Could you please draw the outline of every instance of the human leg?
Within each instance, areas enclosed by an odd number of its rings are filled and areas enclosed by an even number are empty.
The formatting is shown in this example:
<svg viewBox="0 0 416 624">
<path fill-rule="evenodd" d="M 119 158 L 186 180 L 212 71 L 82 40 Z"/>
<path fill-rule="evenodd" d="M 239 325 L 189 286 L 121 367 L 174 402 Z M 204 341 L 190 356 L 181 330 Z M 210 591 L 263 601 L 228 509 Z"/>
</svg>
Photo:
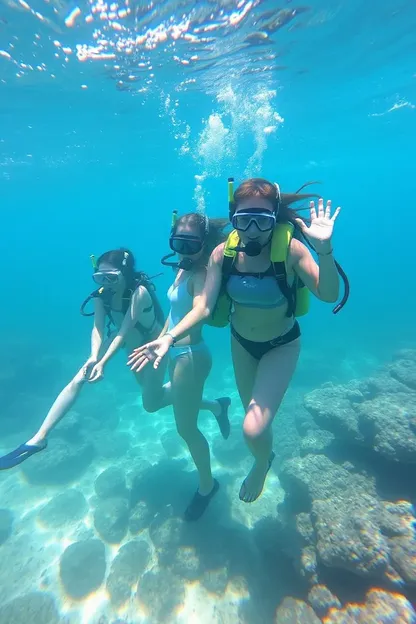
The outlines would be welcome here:
<svg viewBox="0 0 416 624">
<path fill-rule="evenodd" d="M 234 370 L 238 391 L 246 413 L 243 426 L 243 430 L 246 442 L 255 459 L 254 465 L 248 476 L 243 482 L 240 492 L 240 498 L 245 502 L 253 502 L 261 493 L 266 476 L 274 457 L 272 450 L 272 435 L 271 424 L 283 398 L 295 369 L 298 360 L 300 348 L 300 340 L 296 339 L 280 346 L 271 349 L 258 359 L 249 353 L 233 335 L 232 340 L 232 351 Z M 260 344 L 252 346 L 260 347 Z"/>
<path fill-rule="evenodd" d="M 85 382 L 87 370 L 84 365 L 67 386 L 63 389 L 54 402 L 37 433 L 29 440 L 24 444 L 0 459 L 0 469 L 7 469 L 16 466 L 34 454 L 46 448 L 47 444 L 47 437 L 50 432 L 69 411 L 77 399 Z"/>
<path fill-rule="evenodd" d="M 198 427 L 198 416 L 202 401 L 204 385 L 211 369 L 211 356 L 207 348 L 202 350 L 185 352 L 171 360 L 170 373 L 172 386 L 172 401 L 177 430 L 185 442 L 196 466 L 199 478 L 199 487 L 184 516 L 189 520 L 196 520 L 205 510 L 211 498 L 216 492 L 219 484 L 212 478 L 209 446 L 206 439 Z"/>
</svg>

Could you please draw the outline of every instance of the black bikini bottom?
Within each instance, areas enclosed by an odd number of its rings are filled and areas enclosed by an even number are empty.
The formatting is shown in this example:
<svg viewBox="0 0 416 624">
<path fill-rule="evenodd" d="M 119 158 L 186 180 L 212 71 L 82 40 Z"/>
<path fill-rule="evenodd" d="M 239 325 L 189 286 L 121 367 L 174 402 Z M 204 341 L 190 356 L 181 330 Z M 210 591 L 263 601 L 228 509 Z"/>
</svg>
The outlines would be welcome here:
<svg viewBox="0 0 416 624">
<path fill-rule="evenodd" d="M 236 332 L 236 331 L 231 325 L 231 333 L 233 336 L 250 355 L 257 360 L 260 360 L 266 353 L 275 348 L 286 344 L 295 340 L 300 337 L 301 334 L 299 325 L 296 320 L 295 323 L 291 329 L 286 333 L 272 340 L 265 342 L 257 342 L 246 339 Z"/>
</svg>

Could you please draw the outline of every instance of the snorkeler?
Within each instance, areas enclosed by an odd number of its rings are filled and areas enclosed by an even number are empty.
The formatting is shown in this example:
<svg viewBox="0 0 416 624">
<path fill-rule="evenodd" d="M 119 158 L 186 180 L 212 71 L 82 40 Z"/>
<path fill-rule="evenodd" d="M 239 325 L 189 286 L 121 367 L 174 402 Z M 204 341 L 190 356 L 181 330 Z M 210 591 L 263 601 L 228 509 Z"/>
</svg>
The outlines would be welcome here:
<svg viewBox="0 0 416 624">
<path fill-rule="evenodd" d="M 319 199 L 317 213 L 314 201 L 310 201 L 310 225 L 305 223 L 290 206 L 297 201 L 314 195 L 288 194 L 281 194 L 279 186 L 261 178 L 244 181 L 233 193 L 233 179 L 229 179 L 229 214 L 234 230 L 225 242 L 215 247 L 208 265 L 206 282 L 189 313 L 162 337 L 139 348 L 135 356 L 135 369 L 141 371 L 151 360 L 156 371 L 161 364 L 166 353 L 176 346 L 179 340 L 202 322 L 221 327 L 231 323 L 233 367 L 238 391 L 245 410 L 243 429 L 245 440 L 254 458 L 252 469 L 241 485 L 239 496 L 242 501 L 250 503 L 256 500 L 262 492 L 265 480 L 275 455 L 272 449 L 272 423 L 294 373 L 300 353 L 300 328 L 296 317 L 308 312 L 308 290 L 323 302 L 335 302 L 339 294 L 339 271 L 347 287 L 343 302 L 334 309 L 334 314 L 342 307 L 348 295 L 348 285 L 345 274 L 333 258 L 332 239 L 334 223 L 340 208 L 331 217 L 331 201 L 324 207 L 323 200 Z M 301 241 L 302 237 L 315 251 L 319 259 L 317 264 L 307 246 Z"/>
<path fill-rule="evenodd" d="M 212 361 L 210 352 L 202 337 L 202 323 L 191 325 L 189 331 L 183 332 L 181 337 L 169 351 L 169 371 L 170 375 L 172 404 L 178 433 L 186 443 L 197 469 L 199 478 L 199 486 L 185 512 L 185 520 L 197 520 L 203 513 L 219 487 L 218 481 L 212 477 L 209 444 L 198 427 L 198 415 L 200 408 L 212 411 L 216 417 L 223 437 L 228 438 L 230 431 L 230 424 L 228 418 L 229 398 L 221 398 L 214 402 L 209 402 L 203 399 L 204 385 L 211 369 Z M 176 276 L 168 292 L 171 308 L 164 330 L 156 344 L 172 341 L 171 330 L 198 305 L 204 286 L 207 270 L 207 264 L 212 251 L 225 237 L 221 232 L 228 222 L 224 220 L 210 220 L 205 215 L 197 213 L 189 213 L 177 219 L 175 212 L 169 241 L 172 253 L 162 259 L 162 263 L 177 270 Z M 133 371 L 139 366 L 135 364 L 137 350 L 133 350 L 128 363 Z M 177 253 L 179 262 L 168 261 Z"/>
<path fill-rule="evenodd" d="M 94 324 L 91 337 L 91 354 L 77 374 L 61 392 L 53 404 L 39 430 L 30 440 L 13 451 L 0 458 L 0 470 L 11 468 L 46 448 L 48 434 L 68 412 L 73 406 L 86 382 L 95 383 L 103 378 L 105 366 L 122 345 L 130 351 L 144 342 L 158 337 L 164 324 L 164 314 L 155 294 L 153 284 L 146 274 L 136 271 L 133 254 L 126 248 L 105 252 L 97 261 L 92 256 L 94 268 L 93 279 L 99 287 L 82 303 L 81 312 L 84 316 L 94 316 Z M 141 374 L 136 376 L 142 387 L 142 400 L 144 409 L 150 413 L 170 404 L 170 389 L 169 384 L 162 385 L 166 367 L 156 374 L 146 375 Z M 94 300 L 94 312 L 88 314 L 83 311 L 86 305 L 90 300 Z M 113 325 L 116 329 L 116 334 L 112 340 L 111 329 Z M 106 318 L 108 333 L 105 341 L 105 332 Z"/>
</svg>

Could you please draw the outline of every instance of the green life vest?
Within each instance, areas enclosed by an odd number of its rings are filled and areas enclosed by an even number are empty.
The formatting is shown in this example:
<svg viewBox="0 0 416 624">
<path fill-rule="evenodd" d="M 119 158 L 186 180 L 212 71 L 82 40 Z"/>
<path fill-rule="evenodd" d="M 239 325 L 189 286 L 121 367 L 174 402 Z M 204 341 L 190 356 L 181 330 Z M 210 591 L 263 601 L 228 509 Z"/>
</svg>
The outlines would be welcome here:
<svg viewBox="0 0 416 624">
<path fill-rule="evenodd" d="M 276 225 L 272 237 L 270 259 L 281 291 L 288 301 L 288 306 L 286 316 L 304 316 L 309 310 L 309 291 L 297 275 L 292 285 L 288 285 L 286 266 L 289 248 L 294 232 L 294 226 L 290 223 L 281 223 Z M 209 325 L 215 327 L 224 327 L 228 325 L 232 306 L 232 302 L 226 291 L 226 285 L 237 255 L 235 249 L 239 244 L 240 240 L 237 230 L 232 230 L 225 244 L 222 271 L 222 285 L 213 314 L 205 321 Z"/>
</svg>

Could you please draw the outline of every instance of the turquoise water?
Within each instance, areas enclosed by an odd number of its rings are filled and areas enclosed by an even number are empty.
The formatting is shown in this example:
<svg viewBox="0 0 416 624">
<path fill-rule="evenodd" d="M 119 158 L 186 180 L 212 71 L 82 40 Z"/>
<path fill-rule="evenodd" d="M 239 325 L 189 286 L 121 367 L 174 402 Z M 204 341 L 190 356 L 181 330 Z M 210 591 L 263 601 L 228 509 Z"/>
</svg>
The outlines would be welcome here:
<svg viewBox="0 0 416 624">
<path fill-rule="evenodd" d="M 310 315 L 302 320 L 303 354 L 275 428 L 280 457 L 298 456 L 301 440 L 294 424 L 305 394 L 327 383 L 340 384 L 369 377 L 401 348 L 415 348 L 413 231 L 414 141 L 416 126 L 415 38 L 416 12 L 413 2 L 383 2 L 374 7 L 352 2 L 315 0 L 307 6 L 289 2 L 277 10 L 273 2 L 248 1 L 128 3 L 106 8 L 103 4 L 4 0 L 0 5 L 0 166 L 2 289 L 0 380 L 2 433 L 0 451 L 6 452 L 32 435 L 56 396 L 89 355 L 90 321 L 78 315 L 81 302 L 93 288 L 89 255 L 126 245 L 135 253 L 138 267 L 151 275 L 161 272 L 160 258 L 167 253 L 171 211 L 205 210 L 210 217 L 227 216 L 226 180 L 260 175 L 275 181 L 288 193 L 310 180 L 321 181 L 316 191 L 342 207 L 334 237 L 335 255 L 348 274 L 352 288 L 348 305 L 335 317 L 330 306 L 314 301 Z M 143 412 L 135 383 L 124 366 L 124 353 L 109 364 L 105 382 L 84 392 L 64 433 L 51 438 L 51 447 L 63 437 L 73 446 L 85 448 L 85 470 L 55 477 L 58 482 L 34 484 L 21 469 L 0 473 L 0 507 L 13 515 L 13 528 L 0 548 L 0 622 L 21 622 L 31 607 L 35 623 L 248 622 L 271 622 L 284 596 L 306 597 L 305 581 L 274 540 L 284 490 L 279 482 L 280 463 L 272 471 L 261 500 L 249 508 L 238 501 L 238 488 L 250 464 L 241 437 L 242 412 L 232 377 L 228 329 L 204 331 L 215 361 L 206 389 L 212 397 L 231 394 L 233 434 L 227 443 L 219 439 L 214 425 L 205 414 L 201 423 L 213 447 L 214 467 L 222 482 L 221 495 L 198 526 L 183 527 L 178 520 L 196 484 L 191 462 L 176 435 L 170 409 L 151 416 Z M 75 541 L 98 538 L 93 518 L 95 477 L 110 467 L 117 467 L 147 510 L 140 531 L 126 533 L 117 545 L 104 544 L 105 576 L 89 596 L 76 600 L 68 596 L 59 573 L 62 552 Z M 134 540 L 145 542 L 146 554 L 133 552 L 132 560 L 144 560 L 129 582 L 113 571 L 113 587 L 127 582 L 132 595 L 120 604 L 110 598 L 108 578 L 120 547 Z M 71 486 L 82 497 L 56 506 L 79 508 L 78 514 L 45 525 L 39 510 Z M 380 579 L 353 577 L 351 594 L 341 598 L 343 604 L 357 600 Z M 166 311 L 165 294 L 173 275 L 165 268 L 155 284 Z M 29 602 L 18 603 L 13 620 L 3 606 L 29 595 Z M 103 555 L 96 551 L 85 561 L 88 568 Z M 46 596 L 56 607 L 35 605 Z M 409 596 L 410 582 L 399 590 Z M 102 449 L 114 437 L 114 449 Z"/>
</svg>

